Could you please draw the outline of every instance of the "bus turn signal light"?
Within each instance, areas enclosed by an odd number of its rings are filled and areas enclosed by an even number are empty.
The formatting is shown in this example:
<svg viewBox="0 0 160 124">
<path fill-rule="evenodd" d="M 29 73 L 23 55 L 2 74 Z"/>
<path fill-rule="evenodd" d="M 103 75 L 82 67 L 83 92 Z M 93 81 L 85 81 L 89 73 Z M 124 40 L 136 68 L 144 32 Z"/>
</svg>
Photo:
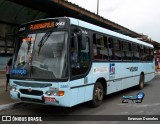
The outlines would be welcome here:
<svg viewBox="0 0 160 124">
<path fill-rule="evenodd" d="M 59 96 L 63 96 L 64 95 L 64 91 L 59 91 L 58 94 Z"/>
</svg>

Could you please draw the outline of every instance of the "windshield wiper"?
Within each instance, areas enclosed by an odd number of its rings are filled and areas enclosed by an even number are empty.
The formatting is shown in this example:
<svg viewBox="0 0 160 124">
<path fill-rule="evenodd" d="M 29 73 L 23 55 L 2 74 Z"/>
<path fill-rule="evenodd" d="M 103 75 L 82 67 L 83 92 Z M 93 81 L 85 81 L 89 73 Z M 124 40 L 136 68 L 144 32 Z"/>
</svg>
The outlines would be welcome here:
<svg viewBox="0 0 160 124">
<path fill-rule="evenodd" d="M 47 32 L 46 33 L 42 38 L 38 44 L 39 49 L 38 52 L 38 57 L 41 49 L 41 48 L 45 43 L 49 37 L 52 32 L 52 30 L 51 30 Z"/>
</svg>

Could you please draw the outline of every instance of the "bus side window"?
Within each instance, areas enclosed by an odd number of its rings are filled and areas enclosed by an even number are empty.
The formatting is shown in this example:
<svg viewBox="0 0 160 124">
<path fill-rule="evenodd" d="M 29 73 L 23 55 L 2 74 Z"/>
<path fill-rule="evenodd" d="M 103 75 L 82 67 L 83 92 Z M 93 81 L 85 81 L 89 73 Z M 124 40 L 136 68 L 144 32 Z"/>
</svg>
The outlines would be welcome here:
<svg viewBox="0 0 160 124">
<path fill-rule="evenodd" d="M 145 61 L 145 60 L 144 47 L 142 46 L 140 46 L 140 55 L 141 61 Z"/>
<path fill-rule="evenodd" d="M 116 39 L 117 38 L 113 38 L 111 37 L 107 40 L 109 40 L 109 54 L 110 60 L 117 60 L 115 61 L 119 60 L 117 61 L 122 60 L 121 47 L 121 41 Z"/>
<path fill-rule="evenodd" d="M 146 53 L 145 60 L 148 61 L 153 61 L 154 55 L 153 54 L 153 50 L 149 48 L 146 47 L 145 50 L 145 55 Z"/>
<path fill-rule="evenodd" d="M 109 49 L 109 59 L 112 60 L 112 57 L 113 53 L 112 55 L 113 44 L 113 40 L 110 36 L 108 39 Z"/>
<path fill-rule="evenodd" d="M 149 48 L 145 47 L 144 52 L 145 56 L 144 60 L 147 61 L 149 61 Z"/>
<path fill-rule="evenodd" d="M 93 49 L 94 59 L 97 60 L 108 60 L 108 56 L 107 41 L 107 37 L 101 35 L 93 34 Z"/>
<path fill-rule="evenodd" d="M 154 57 L 154 50 L 152 49 L 150 49 L 150 61 L 153 61 Z"/>
<path fill-rule="evenodd" d="M 131 61 L 132 59 L 131 45 L 131 43 L 126 42 L 128 41 L 123 41 L 122 50 L 122 52 L 123 60 L 127 61 Z"/>
<path fill-rule="evenodd" d="M 85 37 L 87 38 L 86 47 L 86 49 L 85 50 L 81 50 L 80 53 L 80 59 L 81 57 L 80 61 L 82 62 L 86 62 L 89 61 L 90 57 L 89 59 L 89 37 Z"/>
<path fill-rule="evenodd" d="M 133 55 L 132 60 L 135 61 L 139 61 L 140 60 L 140 56 L 139 49 L 138 45 L 134 44 L 132 44 L 132 53 Z"/>
</svg>

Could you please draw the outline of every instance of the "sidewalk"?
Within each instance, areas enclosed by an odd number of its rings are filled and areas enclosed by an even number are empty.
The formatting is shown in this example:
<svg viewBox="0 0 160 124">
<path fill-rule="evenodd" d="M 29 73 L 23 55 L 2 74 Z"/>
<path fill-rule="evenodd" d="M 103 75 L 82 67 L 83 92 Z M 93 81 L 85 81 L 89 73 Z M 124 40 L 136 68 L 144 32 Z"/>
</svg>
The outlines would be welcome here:
<svg viewBox="0 0 160 124">
<path fill-rule="evenodd" d="M 5 84 L 6 86 L 5 82 L 6 78 L 5 80 L 5 73 L 1 72 L 0 73 L 0 111 L 3 110 L 12 108 L 16 103 L 19 103 L 19 101 L 12 100 L 10 97 L 10 94 L 8 90 L 6 93 L 5 88 Z"/>
</svg>

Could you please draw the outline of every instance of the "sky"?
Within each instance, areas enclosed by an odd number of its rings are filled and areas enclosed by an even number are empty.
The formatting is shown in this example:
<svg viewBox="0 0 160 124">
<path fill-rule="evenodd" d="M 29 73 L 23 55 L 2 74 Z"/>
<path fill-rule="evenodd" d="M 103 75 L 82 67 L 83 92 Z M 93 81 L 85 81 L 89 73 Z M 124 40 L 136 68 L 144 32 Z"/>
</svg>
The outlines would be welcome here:
<svg viewBox="0 0 160 124">
<path fill-rule="evenodd" d="M 99 0 L 99 15 L 109 20 L 127 28 L 141 34 L 148 35 L 148 37 L 155 41 L 156 41 L 160 42 L 160 0 Z M 68 1 L 76 4 L 92 12 L 97 13 L 97 0 L 68 0 Z"/>
</svg>

